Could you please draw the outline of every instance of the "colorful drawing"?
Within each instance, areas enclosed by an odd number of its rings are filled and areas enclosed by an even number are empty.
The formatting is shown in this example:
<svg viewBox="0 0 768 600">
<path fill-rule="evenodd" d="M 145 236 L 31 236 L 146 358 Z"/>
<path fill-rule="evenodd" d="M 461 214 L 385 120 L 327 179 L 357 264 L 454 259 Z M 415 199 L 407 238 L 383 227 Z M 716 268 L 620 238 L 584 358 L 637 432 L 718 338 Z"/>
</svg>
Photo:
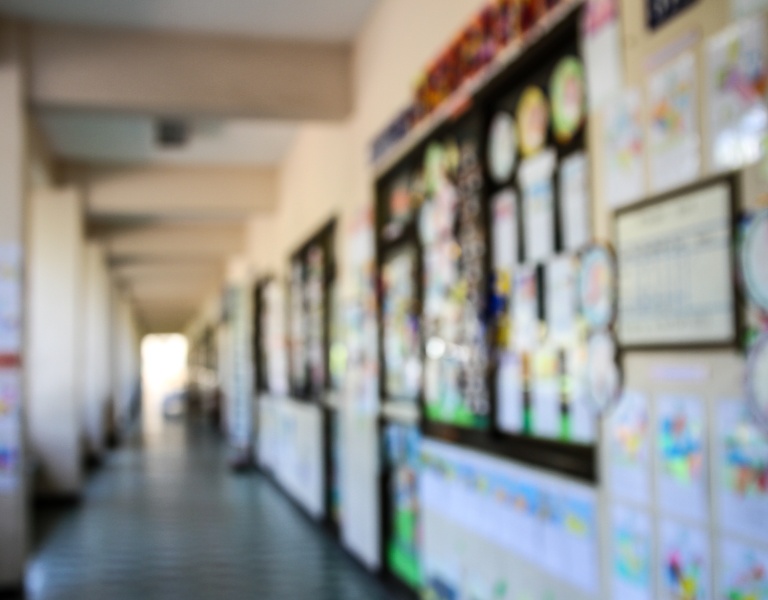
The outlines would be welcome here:
<svg viewBox="0 0 768 600">
<path fill-rule="evenodd" d="M 753 424 L 742 421 L 725 439 L 726 449 L 724 466 L 726 475 L 725 480 L 727 485 L 731 492 L 740 496 L 764 496 L 768 502 L 768 438 L 755 428 Z"/>
<path fill-rule="evenodd" d="M 580 60 L 572 56 L 561 59 L 554 71 L 550 83 L 550 95 L 552 103 L 552 117 L 554 134 L 559 143 L 564 144 L 570 141 L 581 126 L 584 120 L 586 109 L 586 101 L 584 69 Z"/>
<path fill-rule="evenodd" d="M 725 600 L 765 600 L 768 596 L 768 556 L 752 548 L 728 541 L 724 545 L 724 558 L 723 562 L 724 580 L 721 597 Z"/>
<path fill-rule="evenodd" d="M 661 558 L 663 598 L 671 600 L 709 600 L 709 553 L 707 535 L 703 530 L 693 529 L 670 522 L 662 524 L 663 550 Z"/>
<path fill-rule="evenodd" d="M 652 528 L 650 514 L 617 505 L 613 508 L 613 597 L 623 600 L 650 600 L 652 593 L 652 553 L 651 548 Z"/>
<path fill-rule="evenodd" d="M 671 414 L 663 417 L 660 424 L 659 442 L 664 469 L 667 474 L 681 483 L 687 484 L 698 480 L 702 474 L 704 463 L 704 448 L 700 423 L 692 422 L 691 417 L 685 410 L 680 408 Z"/>
<path fill-rule="evenodd" d="M 546 140 L 549 123 L 549 108 L 546 97 L 541 89 L 535 86 L 529 86 L 524 91 L 518 104 L 517 111 L 517 121 L 519 129 L 519 141 L 523 155 L 527 157 L 535 154 L 543 147 Z"/>
</svg>

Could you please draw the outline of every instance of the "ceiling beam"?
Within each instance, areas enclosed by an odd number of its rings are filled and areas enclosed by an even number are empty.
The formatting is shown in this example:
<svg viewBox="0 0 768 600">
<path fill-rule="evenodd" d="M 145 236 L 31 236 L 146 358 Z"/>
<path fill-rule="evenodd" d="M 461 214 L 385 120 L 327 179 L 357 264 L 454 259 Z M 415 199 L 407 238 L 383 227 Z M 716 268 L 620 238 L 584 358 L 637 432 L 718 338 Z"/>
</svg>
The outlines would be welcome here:
<svg viewBox="0 0 768 600">
<path fill-rule="evenodd" d="M 341 120 L 348 116 L 352 107 L 352 50 L 345 44 L 244 39 L 204 35 L 130 31 L 102 28 L 31 24 L 29 30 L 30 97 L 33 105 L 40 107 L 75 108 L 136 112 L 160 115 L 210 115 L 270 119 L 317 120 Z"/>
</svg>

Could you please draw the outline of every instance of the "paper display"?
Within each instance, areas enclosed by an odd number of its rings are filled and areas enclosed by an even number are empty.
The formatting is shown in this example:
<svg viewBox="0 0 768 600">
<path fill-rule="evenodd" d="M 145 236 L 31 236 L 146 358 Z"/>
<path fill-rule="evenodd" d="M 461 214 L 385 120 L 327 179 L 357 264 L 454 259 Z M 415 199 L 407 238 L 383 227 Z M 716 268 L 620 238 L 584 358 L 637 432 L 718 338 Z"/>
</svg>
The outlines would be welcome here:
<svg viewBox="0 0 768 600">
<path fill-rule="evenodd" d="M 749 17 L 762 12 L 768 9 L 768 0 L 731 0 L 732 10 L 732 14 L 735 19 Z"/>
<path fill-rule="evenodd" d="M 621 90 L 623 84 L 622 51 L 618 0 L 589 0 L 586 4 L 582 26 L 583 34 L 583 49 L 585 65 L 589 106 L 596 110 L 602 107 Z"/>
<path fill-rule="evenodd" d="M 497 420 L 499 429 L 508 433 L 518 433 L 523 430 L 524 422 L 524 386 L 522 361 L 517 353 L 505 352 L 500 359 L 497 374 Z"/>
<path fill-rule="evenodd" d="M 549 340 L 556 345 L 567 346 L 575 342 L 576 333 L 577 301 L 577 276 L 575 260 L 570 256 L 560 256 L 546 264 L 546 313 L 548 328 Z"/>
<path fill-rule="evenodd" d="M 18 354 L 21 344 L 21 309 L 22 299 L 21 250 L 17 244 L 0 244 L 0 354 Z"/>
<path fill-rule="evenodd" d="M 703 401 L 697 397 L 665 395 L 657 398 L 656 447 L 656 461 L 658 505 L 665 513 L 705 523 L 708 518 L 708 487 L 707 474 L 708 464 L 706 450 L 706 418 Z"/>
<path fill-rule="evenodd" d="M 612 598 L 619 600 L 654 600 L 653 571 L 653 529 L 650 514 L 634 510 L 619 505 L 613 507 L 612 522 L 612 543 L 611 554 L 612 576 Z"/>
<path fill-rule="evenodd" d="M 708 45 L 708 84 L 709 128 L 711 140 L 710 165 L 716 170 L 737 168 L 757 161 L 763 153 L 763 140 L 768 132 L 768 109 L 766 105 L 766 86 L 768 82 L 768 65 L 766 61 L 766 30 L 764 18 L 757 18 L 732 25 L 720 34 L 711 39 Z"/>
<path fill-rule="evenodd" d="M 560 438 L 562 433 L 562 399 L 560 389 L 560 379 L 558 355 L 552 348 L 538 350 L 534 353 L 533 378 L 531 389 L 532 419 L 532 428 L 535 436 L 545 438 Z"/>
<path fill-rule="evenodd" d="M 511 271 L 517 262 L 518 248 L 517 222 L 516 215 L 516 197 L 514 191 L 508 189 L 500 192 L 491 200 L 493 235 L 493 241 L 492 260 L 494 269 Z"/>
<path fill-rule="evenodd" d="M 642 99 L 638 90 L 630 90 L 606 105 L 603 121 L 602 136 L 602 155 L 604 163 L 604 192 L 607 204 L 613 208 L 619 208 L 643 197 L 646 189 L 644 164 L 645 148 L 645 140 L 642 111 Z"/>
<path fill-rule="evenodd" d="M 547 150 L 527 159 L 521 164 L 518 174 L 520 188 L 523 196 L 524 240 L 526 261 L 531 262 L 545 260 L 555 252 L 555 215 L 553 178 L 556 162 L 556 156 L 553 150 Z"/>
<path fill-rule="evenodd" d="M 537 345 L 539 337 L 538 300 L 538 292 L 536 268 L 525 266 L 517 268 L 514 274 L 513 295 L 512 305 L 514 329 L 514 348 L 519 351 L 526 351 L 534 349 Z"/>
<path fill-rule="evenodd" d="M 648 98 L 650 110 L 649 149 L 649 176 L 652 190 L 656 192 L 666 190 L 694 180 L 699 175 L 701 168 L 701 152 L 698 122 L 698 93 L 696 79 L 696 62 L 694 53 L 686 53 L 652 75 L 649 80 Z"/>
<path fill-rule="evenodd" d="M 672 521 L 662 521 L 660 531 L 660 547 L 658 569 L 661 600 L 711 600 L 711 561 L 708 535 L 705 530 L 686 526 Z"/>
<path fill-rule="evenodd" d="M 20 463 L 21 459 L 21 429 L 18 417 L 0 417 L 0 494 L 14 493 L 20 485 L 21 475 Z"/>
<path fill-rule="evenodd" d="M 569 440 L 573 442 L 591 444 L 596 440 L 597 432 L 598 418 L 588 396 L 588 391 L 586 379 L 587 357 L 586 349 L 581 344 L 567 350 L 565 354 L 566 360 L 566 376 L 568 377 L 570 394 L 568 400 L 569 430 Z"/>
<path fill-rule="evenodd" d="M 650 504 L 651 452 L 649 407 L 647 398 L 638 392 L 626 390 L 615 410 L 609 415 L 606 428 L 607 434 L 608 481 L 610 490 L 614 497 L 643 504 Z"/>
<path fill-rule="evenodd" d="M 619 278 L 619 296 L 618 335 L 624 345 L 651 345 L 728 342 L 735 337 L 732 263 L 731 258 L 731 228 L 730 187 L 723 182 L 706 188 L 621 214 L 617 217 L 617 254 Z"/>
<path fill-rule="evenodd" d="M 744 400 L 722 400 L 717 405 L 716 473 L 719 508 L 720 527 L 725 531 L 768 544 L 768 436 L 759 429 Z"/>
<path fill-rule="evenodd" d="M 502 184 L 508 181 L 512 174 L 517 158 L 517 142 L 516 125 L 511 114 L 504 112 L 500 112 L 493 118 L 490 128 L 487 155 L 491 177 L 497 184 Z"/>
<path fill-rule="evenodd" d="M 561 216 L 561 229 L 562 245 L 565 250 L 577 250 L 588 243 L 591 238 L 591 220 L 589 193 L 588 189 L 589 165 L 586 153 L 580 152 L 569 156 L 562 161 L 559 170 L 559 196 Z"/>
<path fill-rule="evenodd" d="M 719 598 L 730 600 L 762 600 L 768 597 L 768 551 L 757 549 L 729 539 L 724 539 L 721 544 L 719 566 L 721 573 Z"/>
</svg>

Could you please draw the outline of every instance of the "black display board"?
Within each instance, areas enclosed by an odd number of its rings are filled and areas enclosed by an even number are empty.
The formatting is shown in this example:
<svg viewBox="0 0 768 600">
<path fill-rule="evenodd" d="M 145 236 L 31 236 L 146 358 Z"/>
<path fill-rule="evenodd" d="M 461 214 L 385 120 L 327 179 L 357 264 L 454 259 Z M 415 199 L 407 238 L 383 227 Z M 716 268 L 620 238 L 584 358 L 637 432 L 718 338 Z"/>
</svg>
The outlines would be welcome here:
<svg viewBox="0 0 768 600">
<path fill-rule="evenodd" d="M 492 120 L 502 110 L 515 117 L 522 97 L 532 85 L 539 88 L 548 99 L 554 69 L 559 69 L 565 58 L 579 59 L 579 14 L 578 10 L 496 76 L 468 103 L 465 111 L 440 125 L 376 181 L 376 232 L 379 303 L 381 398 L 384 405 L 397 400 L 417 403 L 422 434 L 553 470 L 591 482 L 597 479 L 595 445 L 535 437 L 525 430 L 512 434 L 503 432 L 498 425 L 496 379 L 499 356 L 499 302 L 491 258 L 494 226 L 490 200 L 504 187 L 514 193 L 518 221 L 515 263 L 531 266 L 538 281 L 538 319 L 546 320 L 544 300 L 547 260 L 536 256 L 526 244 L 526 235 L 521 225 L 527 217 L 518 178 L 521 160 L 503 179 L 491 177 L 486 152 Z M 387 307 L 392 263 L 405 252 L 414 252 L 417 257 L 412 276 L 412 307 L 417 314 L 414 339 L 420 344 L 419 387 L 413 398 L 402 398 L 391 392 L 392 380 L 388 356 L 398 344 L 388 345 L 389 327 L 398 326 Z M 542 146 L 551 152 L 556 171 L 552 176 L 553 198 L 551 254 L 556 255 L 565 249 L 563 214 L 556 180 L 563 160 L 585 150 L 586 124 L 583 120 L 566 136 L 554 134 L 554 127 L 549 127 Z M 431 302 L 440 295 L 440 272 L 451 271 L 446 277 L 462 282 L 449 290 L 451 318 L 444 323 Z M 435 195 L 432 163 L 443 165 L 436 176 L 448 178 L 455 197 Z M 563 396 L 559 409 L 564 423 L 569 419 L 569 407 Z M 570 243 L 567 249 L 575 255 L 579 254 Z"/>
</svg>

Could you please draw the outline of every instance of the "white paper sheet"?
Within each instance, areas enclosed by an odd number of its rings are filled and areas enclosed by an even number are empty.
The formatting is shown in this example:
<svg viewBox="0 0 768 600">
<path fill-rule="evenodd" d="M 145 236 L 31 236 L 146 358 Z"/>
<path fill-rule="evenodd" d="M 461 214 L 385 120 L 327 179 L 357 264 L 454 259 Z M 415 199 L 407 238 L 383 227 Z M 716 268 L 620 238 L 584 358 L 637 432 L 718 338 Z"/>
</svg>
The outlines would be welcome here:
<svg viewBox="0 0 768 600">
<path fill-rule="evenodd" d="M 641 94 L 635 89 L 626 92 L 607 104 L 604 112 L 601 135 L 601 149 L 604 165 L 604 175 L 603 186 L 606 202 L 611 208 L 619 208 L 643 197 L 646 189 L 644 160 L 646 147 L 643 119 Z"/>
<path fill-rule="evenodd" d="M 593 109 L 599 109 L 621 90 L 623 83 L 622 50 L 618 0 L 589 0 L 584 11 L 583 36 L 583 51 L 586 73 L 589 106 Z"/>
<path fill-rule="evenodd" d="M 721 541 L 719 560 L 717 564 L 720 571 L 718 598 L 740 600 L 762 600 L 768 597 L 768 550 L 744 544 L 732 539 L 726 538 Z"/>
<path fill-rule="evenodd" d="M 516 216 L 517 209 L 516 204 L 516 196 L 513 190 L 506 189 L 500 192 L 494 196 L 491 202 L 493 235 L 493 241 L 492 260 L 494 269 L 512 270 L 517 262 L 518 246 L 517 221 Z"/>
<path fill-rule="evenodd" d="M 548 326 L 549 340 L 554 344 L 560 346 L 569 346 L 575 341 L 577 334 L 577 270 L 575 261 L 571 255 L 563 255 L 551 260 L 546 266 L 546 307 L 545 312 Z"/>
<path fill-rule="evenodd" d="M 656 426 L 655 430 L 657 499 L 659 508 L 667 514 L 704 523 L 708 520 L 709 511 L 708 492 L 708 464 L 706 446 L 707 442 L 706 435 L 707 428 L 705 407 L 702 399 L 694 396 L 676 395 L 662 395 L 657 398 Z"/>
<path fill-rule="evenodd" d="M 768 544 L 768 436 L 757 425 L 745 401 L 728 399 L 719 401 L 716 410 L 716 425 L 717 439 L 715 450 L 716 483 L 719 506 L 719 519 L 722 530 Z"/>
<path fill-rule="evenodd" d="M 704 529 L 690 526 L 670 520 L 663 520 L 660 525 L 660 546 L 657 558 L 657 571 L 659 580 L 660 600 L 679 600 L 684 597 L 696 600 L 713 600 L 711 584 L 711 556 L 708 532 Z"/>
<path fill-rule="evenodd" d="M 612 599 L 617 600 L 654 600 L 653 587 L 653 528 L 650 514 L 643 511 L 639 511 L 620 505 L 614 505 L 612 515 L 612 541 L 610 558 Z"/>
<path fill-rule="evenodd" d="M 543 261 L 555 252 L 555 225 L 554 186 L 553 177 L 556 164 L 556 156 L 554 150 L 546 150 L 526 160 L 520 165 L 518 173 L 519 183 L 523 195 L 524 209 L 524 252 L 527 262 Z"/>
<path fill-rule="evenodd" d="M 611 494 L 615 497 L 642 504 L 650 504 L 651 452 L 651 426 L 648 400 L 643 394 L 627 389 L 618 405 L 609 416 L 606 427 L 607 435 L 608 483 Z"/>
<path fill-rule="evenodd" d="M 21 309 L 22 297 L 21 250 L 18 244 L 7 243 L 0 245 L 0 354 L 17 354 L 21 346 Z"/>
<path fill-rule="evenodd" d="M 649 130 L 649 174 L 651 189 L 656 193 L 693 181 L 701 173 L 701 146 L 699 128 L 698 92 L 695 55 L 689 51 L 656 72 L 649 78 L 648 101 L 650 125 Z"/>
<path fill-rule="evenodd" d="M 524 387 L 522 367 L 522 363 L 519 355 L 515 353 L 504 353 L 500 359 L 497 375 L 497 418 L 499 430 L 509 433 L 518 433 L 522 431 L 524 418 Z"/>
<path fill-rule="evenodd" d="M 539 338 L 538 301 L 538 291 L 536 269 L 530 266 L 521 266 L 516 269 L 514 274 L 513 299 L 511 305 L 512 313 L 514 348 L 519 351 L 530 351 L 537 346 Z"/>
<path fill-rule="evenodd" d="M 559 171 L 559 192 L 562 245 L 565 250 L 577 250 L 587 244 L 591 238 L 591 207 L 588 182 L 589 172 L 589 164 L 586 154 L 582 152 L 577 152 L 562 160 Z"/>
</svg>

